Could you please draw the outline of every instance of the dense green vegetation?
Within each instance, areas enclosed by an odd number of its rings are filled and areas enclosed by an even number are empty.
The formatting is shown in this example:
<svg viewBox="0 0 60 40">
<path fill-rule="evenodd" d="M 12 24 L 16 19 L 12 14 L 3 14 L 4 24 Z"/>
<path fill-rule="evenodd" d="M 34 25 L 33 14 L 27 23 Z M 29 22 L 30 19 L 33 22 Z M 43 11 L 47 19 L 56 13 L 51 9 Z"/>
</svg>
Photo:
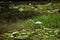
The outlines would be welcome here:
<svg viewBox="0 0 60 40">
<path fill-rule="evenodd" d="M 0 35 L 0 40 L 60 40 L 60 3 L 52 3 L 44 4 L 40 5 L 42 4 L 32 5 L 29 3 L 29 5 L 25 5 L 21 4 L 20 5 L 12 4 L 9 6 L 10 10 L 10 12 L 5 13 L 1 14 L 1 19 L 4 19 L 1 23 L 0 24 L 1 28 L 0 26 L 0 33 L 3 33 L 1 34 Z M 41 22 L 39 23 L 35 24 L 37 23 L 35 22 Z M 3 18 L 7 18 L 5 19 Z M 57 9 L 58 9 L 58 10 L 57 11 Z M 19 16 L 18 17 L 18 15 L 19 15 Z M 14 21 L 14 22 L 13 23 L 13 21 Z"/>
</svg>

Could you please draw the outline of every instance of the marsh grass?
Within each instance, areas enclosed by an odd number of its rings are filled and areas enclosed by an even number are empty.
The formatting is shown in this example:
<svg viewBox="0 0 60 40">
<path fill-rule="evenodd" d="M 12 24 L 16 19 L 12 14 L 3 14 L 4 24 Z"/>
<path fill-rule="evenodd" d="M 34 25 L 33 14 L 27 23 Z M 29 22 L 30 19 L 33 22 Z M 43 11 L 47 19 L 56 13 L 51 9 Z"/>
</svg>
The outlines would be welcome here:
<svg viewBox="0 0 60 40">
<path fill-rule="evenodd" d="M 49 14 L 47 15 L 40 15 L 32 19 L 32 20 L 36 21 L 40 21 L 44 24 L 41 24 L 45 26 L 45 27 L 52 28 L 60 28 L 60 14 Z M 31 21 L 27 20 L 23 23 L 27 26 L 31 25 L 30 26 L 32 25 L 33 27 L 34 25 Z"/>
</svg>

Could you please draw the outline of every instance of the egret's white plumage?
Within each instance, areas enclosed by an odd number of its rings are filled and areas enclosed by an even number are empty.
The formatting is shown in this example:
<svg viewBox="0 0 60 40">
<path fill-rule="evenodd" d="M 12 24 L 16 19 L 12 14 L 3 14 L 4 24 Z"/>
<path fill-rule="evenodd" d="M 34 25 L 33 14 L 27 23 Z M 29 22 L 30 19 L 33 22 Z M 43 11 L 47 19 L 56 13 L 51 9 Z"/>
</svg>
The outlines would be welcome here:
<svg viewBox="0 0 60 40">
<path fill-rule="evenodd" d="M 35 22 L 34 20 L 30 19 L 31 22 L 35 24 L 42 24 L 42 22 L 41 21 L 37 21 Z"/>
<path fill-rule="evenodd" d="M 41 24 L 43 22 L 37 21 L 36 20 L 35 24 Z"/>
</svg>

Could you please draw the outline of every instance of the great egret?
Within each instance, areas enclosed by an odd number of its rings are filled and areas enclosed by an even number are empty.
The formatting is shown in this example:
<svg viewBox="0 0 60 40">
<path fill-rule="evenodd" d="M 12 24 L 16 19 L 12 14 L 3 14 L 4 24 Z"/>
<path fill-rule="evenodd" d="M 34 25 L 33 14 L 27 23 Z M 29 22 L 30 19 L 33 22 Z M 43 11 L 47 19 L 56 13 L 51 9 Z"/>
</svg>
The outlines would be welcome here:
<svg viewBox="0 0 60 40">
<path fill-rule="evenodd" d="M 34 20 L 30 19 L 31 22 L 35 24 L 42 24 L 42 22 L 41 21 L 37 21 L 35 22 Z"/>
<path fill-rule="evenodd" d="M 35 24 L 34 26 L 35 28 L 39 28 L 43 29 L 44 27 L 42 24 L 41 26 L 42 22 L 41 21 L 37 21 L 35 22 L 34 20 L 30 19 L 30 21 L 34 24 Z"/>
</svg>

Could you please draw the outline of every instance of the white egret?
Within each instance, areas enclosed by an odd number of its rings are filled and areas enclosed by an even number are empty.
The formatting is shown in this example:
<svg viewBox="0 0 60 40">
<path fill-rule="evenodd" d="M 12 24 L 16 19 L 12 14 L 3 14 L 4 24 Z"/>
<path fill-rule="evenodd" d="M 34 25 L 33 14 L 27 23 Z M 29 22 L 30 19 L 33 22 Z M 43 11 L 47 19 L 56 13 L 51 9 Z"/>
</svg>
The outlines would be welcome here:
<svg viewBox="0 0 60 40">
<path fill-rule="evenodd" d="M 42 24 L 42 22 L 41 21 L 37 21 L 35 22 L 34 20 L 30 19 L 31 22 L 35 24 Z"/>
<path fill-rule="evenodd" d="M 41 21 L 35 21 L 31 19 L 30 20 L 34 25 L 35 23 L 34 27 L 36 28 L 40 28 L 43 29 L 45 27 L 43 26 Z"/>
</svg>

